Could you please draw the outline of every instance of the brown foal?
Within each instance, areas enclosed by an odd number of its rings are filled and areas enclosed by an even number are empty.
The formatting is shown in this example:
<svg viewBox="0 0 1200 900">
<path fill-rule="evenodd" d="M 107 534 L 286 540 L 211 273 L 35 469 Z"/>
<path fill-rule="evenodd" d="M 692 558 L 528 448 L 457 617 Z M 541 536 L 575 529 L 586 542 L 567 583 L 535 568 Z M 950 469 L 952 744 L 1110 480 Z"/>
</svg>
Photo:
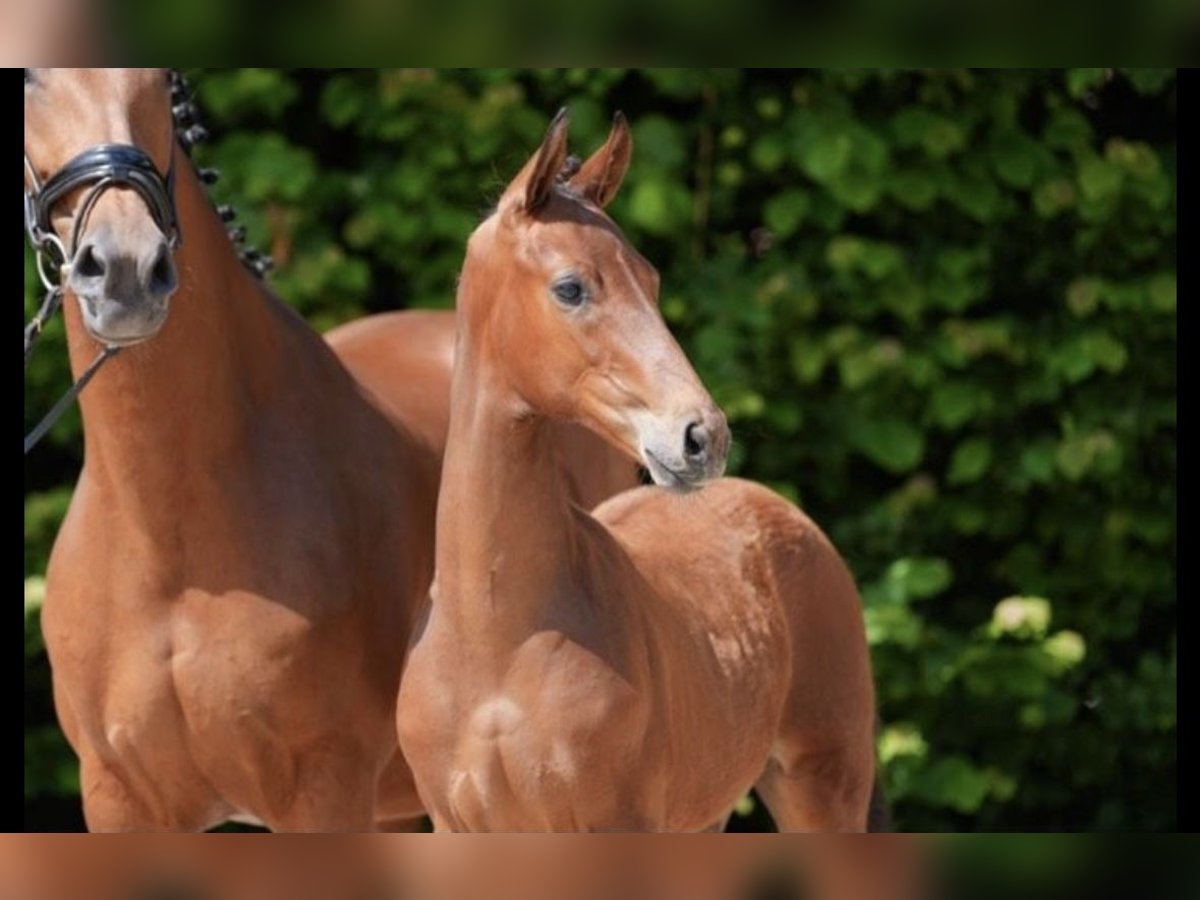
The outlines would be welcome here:
<svg viewBox="0 0 1200 900">
<path fill-rule="evenodd" d="M 658 276 L 603 211 L 622 181 L 631 153 L 630 130 L 619 116 L 605 145 L 571 177 L 563 177 L 568 126 L 564 111 L 468 245 L 458 292 L 458 342 L 452 386 L 449 435 L 437 512 L 436 573 L 430 612 L 417 631 L 401 684 L 397 731 L 426 807 L 440 830 L 719 830 L 742 793 L 755 786 L 783 830 L 863 830 L 873 781 L 873 688 L 858 595 L 851 576 L 825 535 L 796 506 L 746 480 L 721 479 L 729 440 L 726 423 L 663 322 L 656 304 Z M 658 486 L 628 491 L 588 513 L 571 502 L 566 481 L 556 470 L 549 422 L 582 423 L 647 467 Z"/>
<path fill-rule="evenodd" d="M 242 265 L 188 158 L 174 139 L 165 70 L 28 70 L 25 103 L 25 152 L 41 183 L 82 151 L 103 142 L 133 145 L 149 155 L 160 174 L 174 167 L 174 195 L 183 241 L 174 254 L 142 198 L 124 186 L 105 190 L 85 218 L 70 266 L 64 307 L 72 371 L 78 376 L 102 343 L 124 345 L 80 396 L 86 454 L 77 486 L 51 555 L 42 621 L 60 723 L 80 759 L 84 815 L 91 830 L 202 830 L 230 817 L 257 820 L 276 830 L 367 830 L 380 821 L 400 828 L 423 813 L 409 771 L 398 751 L 394 724 L 399 675 L 409 635 L 432 578 L 434 510 L 445 430 L 450 354 L 375 354 L 361 341 L 353 367 L 369 384 L 358 383 L 323 340 Z M 426 347 L 430 320 L 420 315 L 390 319 L 386 330 L 401 349 Z M 84 192 L 75 190 L 54 207 L 52 225 L 66 242 Z"/>
</svg>

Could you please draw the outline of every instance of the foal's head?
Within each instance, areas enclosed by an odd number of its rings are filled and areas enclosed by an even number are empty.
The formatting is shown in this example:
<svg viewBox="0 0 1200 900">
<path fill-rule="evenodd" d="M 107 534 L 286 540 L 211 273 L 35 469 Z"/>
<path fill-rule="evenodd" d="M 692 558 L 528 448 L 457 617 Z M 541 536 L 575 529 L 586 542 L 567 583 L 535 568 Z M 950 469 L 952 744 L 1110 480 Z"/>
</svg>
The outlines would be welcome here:
<svg viewBox="0 0 1200 900">
<path fill-rule="evenodd" d="M 555 118 L 541 146 L 505 191 L 495 212 L 471 237 L 460 284 L 459 308 L 473 343 L 472 352 L 488 355 L 494 373 L 513 390 L 529 414 L 576 421 L 596 431 L 646 466 L 657 485 L 683 491 L 723 472 L 729 444 L 727 423 L 666 327 L 658 307 L 659 275 L 630 244 L 603 210 L 616 193 L 629 164 L 632 142 L 628 123 L 618 114 L 606 143 L 581 166 L 567 158 L 567 118 L 565 109 Z"/>
<path fill-rule="evenodd" d="M 94 194 L 94 205 L 87 206 L 95 182 L 72 189 L 50 207 L 48 224 L 61 242 L 69 269 L 66 284 L 79 298 L 84 323 L 91 335 L 108 344 L 132 344 L 154 335 L 166 319 L 168 302 L 178 283 L 168 236 L 139 192 L 126 184 L 116 184 Z M 104 144 L 131 145 L 146 154 L 161 177 L 168 173 L 174 147 L 173 122 L 167 69 L 25 69 L 25 115 L 26 190 L 36 190 L 83 152 Z"/>
</svg>

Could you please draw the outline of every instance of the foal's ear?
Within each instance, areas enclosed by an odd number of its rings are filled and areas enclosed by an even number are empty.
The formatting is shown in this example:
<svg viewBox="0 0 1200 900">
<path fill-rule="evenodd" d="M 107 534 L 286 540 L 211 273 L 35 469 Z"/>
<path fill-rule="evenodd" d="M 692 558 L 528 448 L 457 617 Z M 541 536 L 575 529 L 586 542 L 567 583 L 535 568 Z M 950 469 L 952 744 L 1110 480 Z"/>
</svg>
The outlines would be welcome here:
<svg viewBox="0 0 1200 900">
<path fill-rule="evenodd" d="M 632 149 L 632 135 L 626 118 L 619 110 L 614 116 L 611 131 L 604 145 L 587 160 L 569 182 L 578 192 L 601 208 L 605 208 L 615 196 L 629 167 Z"/>
<path fill-rule="evenodd" d="M 520 191 L 522 211 L 533 214 L 546 202 L 566 159 L 569 118 L 567 107 L 562 107 L 553 119 L 539 148 L 512 182 L 509 191 Z"/>
</svg>

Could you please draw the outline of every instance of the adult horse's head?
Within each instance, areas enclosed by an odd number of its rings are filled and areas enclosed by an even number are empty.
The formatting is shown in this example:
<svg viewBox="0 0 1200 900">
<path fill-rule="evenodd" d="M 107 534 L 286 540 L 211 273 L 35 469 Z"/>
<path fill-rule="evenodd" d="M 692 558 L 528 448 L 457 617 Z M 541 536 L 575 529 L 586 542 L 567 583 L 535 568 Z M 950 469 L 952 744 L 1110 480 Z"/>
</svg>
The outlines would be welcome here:
<svg viewBox="0 0 1200 900">
<path fill-rule="evenodd" d="M 478 227 L 470 240 L 460 283 L 459 306 L 469 340 L 477 336 L 484 345 L 472 349 L 487 358 L 494 374 L 512 390 L 529 413 L 578 422 L 597 432 L 646 466 L 656 484 L 682 491 L 723 473 L 729 444 L 727 423 L 663 321 L 658 306 L 659 273 L 628 242 L 604 210 L 617 191 L 630 161 L 632 141 L 627 121 L 618 113 L 606 143 L 582 165 L 567 158 L 567 117 L 565 109 L 555 117 L 542 144 L 504 192 L 495 214 Z"/>
<path fill-rule="evenodd" d="M 171 251 L 178 238 L 172 190 L 174 133 L 168 72 L 162 69 L 25 69 L 26 216 L 32 239 L 63 268 L 64 286 L 77 295 L 86 329 L 98 340 L 108 345 L 129 345 L 152 337 L 162 326 L 178 279 Z"/>
</svg>

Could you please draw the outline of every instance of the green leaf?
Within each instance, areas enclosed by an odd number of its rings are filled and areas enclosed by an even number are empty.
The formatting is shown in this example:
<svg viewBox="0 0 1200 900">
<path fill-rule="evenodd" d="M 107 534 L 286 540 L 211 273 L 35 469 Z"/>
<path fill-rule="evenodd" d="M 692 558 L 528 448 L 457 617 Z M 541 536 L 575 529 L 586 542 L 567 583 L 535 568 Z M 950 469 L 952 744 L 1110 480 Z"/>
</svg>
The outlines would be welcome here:
<svg viewBox="0 0 1200 900">
<path fill-rule="evenodd" d="M 1166 86 L 1175 80 L 1175 70 L 1168 68 L 1121 68 L 1121 73 L 1126 76 L 1137 91 L 1142 94 L 1151 95 L 1161 93 Z"/>
<path fill-rule="evenodd" d="M 1081 192 L 1085 199 L 1095 202 L 1111 201 L 1119 194 L 1123 180 L 1122 170 L 1117 166 L 1099 157 L 1090 157 L 1081 164 L 1078 177 Z"/>
<path fill-rule="evenodd" d="M 641 118 L 633 125 L 634 143 L 638 150 L 639 159 L 647 161 L 665 169 L 677 168 L 683 164 L 687 156 L 680 127 L 674 122 L 663 115 L 651 114 Z"/>
<path fill-rule="evenodd" d="M 964 484 L 976 481 L 985 473 L 991 461 L 992 452 L 990 443 L 982 438 L 970 438 L 958 445 L 952 456 L 947 477 L 949 484 Z"/>
<path fill-rule="evenodd" d="M 299 98 L 299 90 L 287 75 L 280 70 L 263 68 L 239 68 L 233 70 L 208 74 L 199 82 L 196 88 L 204 107 L 219 119 L 227 119 L 235 115 L 245 115 L 259 111 L 276 118 Z"/>
<path fill-rule="evenodd" d="M 220 168 L 237 172 L 238 192 L 248 200 L 259 203 L 271 199 L 298 201 L 307 194 L 316 180 L 317 170 L 312 154 L 287 142 L 281 135 L 273 133 L 258 135 L 241 133 L 230 136 L 213 151 Z"/>
<path fill-rule="evenodd" d="M 1176 275 L 1172 272 L 1158 274 L 1152 277 L 1148 286 L 1148 292 L 1152 307 L 1156 312 L 1175 313 L 1177 301 L 1177 288 Z"/>
<path fill-rule="evenodd" d="M 872 209 L 878 202 L 882 193 L 882 183 L 880 179 L 857 166 L 853 166 L 827 179 L 827 186 L 834 198 L 855 213 L 862 214 Z"/>
<path fill-rule="evenodd" d="M 1097 277 L 1080 276 L 1073 280 L 1068 287 L 1066 293 L 1066 303 L 1073 314 L 1078 317 L 1085 317 L 1091 314 L 1096 310 L 1101 293 L 1102 283 Z"/>
<path fill-rule="evenodd" d="M 888 190 L 906 208 L 915 211 L 925 211 L 934 203 L 938 195 L 937 183 L 927 172 L 917 169 L 910 169 L 897 172 L 892 175 L 888 183 Z"/>
<path fill-rule="evenodd" d="M 892 119 L 892 130 L 898 144 L 903 147 L 920 145 L 933 159 L 943 159 L 963 148 L 966 143 L 966 133 L 957 122 L 923 107 L 906 107 Z"/>
<path fill-rule="evenodd" d="M 956 754 L 938 759 L 922 773 L 916 791 L 924 800 L 932 805 L 950 807 L 963 814 L 969 814 L 978 810 L 992 791 L 995 778 L 986 771 L 974 765 L 964 756 Z"/>
<path fill-rule="evenodd" d="M 891 645 L 910 650 L 919 646 L 924 632 L 922 619 L 916 615 L 906 606 L 894 605 L 871 606 L 864 595 L 864 601 L 869 603 L 864 615 L 867 642 L 869 646 Z"/>
<path fill-rule="evenodd" d="M 989 150 L 992 163 L 1001 180 L 1013 187 L 1025 189 L 1031 186 L 1039 168 L 1038 144 L 1023 133 L 1014 129 L 995 130 L 990 139 Z"/>
<path fill-rule="evenodd" d="M 1077 481 L 1094 469 L 1100 474 L 1110 473 L 1119 468 L 1122 458 L 1121 450 L 1111 433 L 1105 430 L 1098 430 L 1093 432 L 1072 434 L 1061 441 L 1056 452 L 1056 461 L 1061 472 L 1072 481 Z"/>
<path fill-rule="evenodd" d="M 1070 151 L 1076 153 L 1090 147 L 1093 133 L 1091 126 L 1086 117 L 1077 109 L 1068 107 L 1055 110 L 1051 115 L 1044 131 L 1044 140 L 1049 147 Z"/>
<path fill-rule="evenodd" d="M 940 118 L 931 124 L 923 136 L 922 143 L 929 156 L 935 159 L 943 159 L 960 150 L 966 145 L 966 134 L 958 123 L 948 119 Z"/>
<path fill-rule="evenodd" d="M 882 415 L 875 417 L 857 419 L 851 428 L 849 436 L 853 446 L 883 469 L 894 474 L 901 474 L 910 471 L 920 463 L 924 455 L 925 444 L 923 434 L 908 421 L 898 417 Z"/>
<path fill-rule="evenodd" d="M 1159 158 L 1152 148 L 1143 142 L 1126 140 L 1119 138 L 1110 138 L 1105 147 L 1105 159 L 1121 168 L 1125 172 L 1134 178 L 1143 181 L 1153 180 L 1160 175 L 1161 169 Z"/>
<path fill-rule="evenodd" d="M 1025 476 L 1035 483 L 1045 483 L 1050 481 L 1053 477 L 1056 464 L 1057 444 L 1049 439 L 1041 439 L 1031 443 L 1022 450 L 1020 460 L 1020 469 Z"/>
<path fill-rule="evenodd" d="M 775 173 L 781 168 L 786 159 L 787 149 L 784 141 L 779 135 L 772 133 L 763 136 L 756 141 L 751 149 L 750 158 L 755 167 L 766 173 Z"/>
<path fill-rule="evenodd" d="M 778 237 L 785 238 L 793 234 L 811 208 L 811 203 L 808 192 L 794 188 L 785 190 L 773 196 L 766 204 L 764 210 L 764 222 Z"/>
<path fill-rule="evenodd" d="M 1043 218 L 1051 218 L 1075 205 L 1077 197 L 1075 187 L 1067 178 L 1055 177 L 1038 184 L 1033 193 L 1033 201 L 1036 212 Z"/>
<path fill-rule="evenodd" d="M 930 403 L 930 411 L 935 422 L 945 429 L 956 429 L 965 423 L 981 409 L 983 392 L 973 383 L 955 380 L 938 385 L 931 396 Z"/>
<path fill-rule="evenodd" d="M 793 339 L 789 356 L 792 370 L 798 380 L 803 384 L 812 384 L 820 378 L 824 370 L 830 354 L 822 343 L 803 336 Z"/>
<path fill-rule="evenodd" d="M 983 223 L 990 222 L 997 214 L 1000 207 L 1002 196 L 994 181 L 981 176 L 961 174 L 951 178 L 947 186 L 942 187 L 943 193 L 957 206 L 973 218 Z"/>
<path fill-rule="evenodd" d="M 629 203 L 629 214 L 632 221 L 650 233 L 664 235 L 672 234 L 690 216 L 690 199 L 685 190 L 676 183 L 657 179 L 647 179 L 637 183 L 632 192 Z"/>
<path fill-rule="evenodd" d="M 898 146 L 909 147 L 918 145 L 922 140 L 926 132 L 937 117 L 929 110 L 923 107 L 915 106 L 902 108 L 892 119 L 891 126 Z"/>
<path fill-rule="evenodd" d="M 845 235 L 839 235 L 829 242 L 826 249 L 825 258 L 830 267 L 836 271 L 847 271 L 856 266 L 862 254 L 864 245 L 862 240 L 856 237 Z"/>
<path fill-rule="evenodd" d="M 1079 98 L 1085 94 L 1102 86 L 1109 76 L 1110 70 L 1105 68 L 1094 68 L 1076 68 L 1067 70 L 1067 84 L 1069 93 L 1072 97 Z"/>
<path fill-rule="evenodd" d="M 922 599 L 934 596 L 944 591 L 952 582 L 953 576 L 950 566 L 944 559 L 932 557 L 909 557 L 897 560 L 890 565 L 885 575 L 886 580 L 894 585 L 902 602 L 911 599 Z"/>
<path fill-rule="evenodd" d="M 850 160 L 854 142 L 849 134 L 826 123 L 817 123 L 802 139 L 799 144 L 798 161 L 801 168 L 808 176 L 819 183 L 826 184 L 830 182 L 844 171 Z"/>
<path fill-rule="evenodd" d="M 1123 344 L 1104 331 L 1089 332 L 1084 338 L 1084 344 L 1086 351 L 1097 366 L 1111 373 L 1118 373 L 1124 368 L 1128 358 L 1128 354 Z"/>
<path fill-rule="evenodd" d="M 903 258 L 900 251 L 896 246 L 878 241 L 870 241 L 863 244 L 859 258 L 862 270 L 872 279 L 877 281 L 885 278 L 900 270 L 903 264 Z"/>
</svg>

